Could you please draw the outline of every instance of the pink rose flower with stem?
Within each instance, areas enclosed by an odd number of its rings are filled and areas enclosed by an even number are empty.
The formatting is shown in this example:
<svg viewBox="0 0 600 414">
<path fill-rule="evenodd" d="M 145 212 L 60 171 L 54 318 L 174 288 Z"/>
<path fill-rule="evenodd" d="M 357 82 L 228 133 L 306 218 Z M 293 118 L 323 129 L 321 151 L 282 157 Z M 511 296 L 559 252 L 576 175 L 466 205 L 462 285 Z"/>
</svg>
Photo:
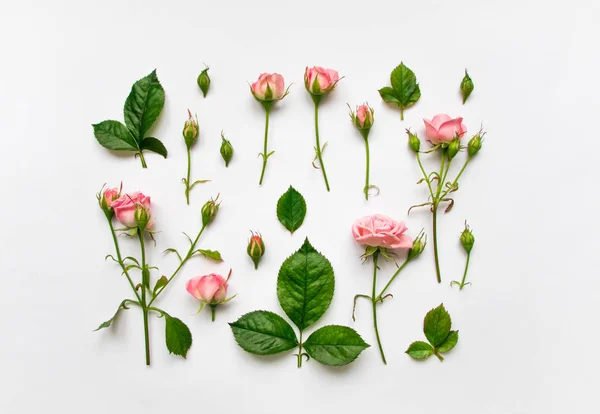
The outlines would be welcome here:
<svg viewBox="0 0 600 414">
<path fill-rule="evenodd" d="M 424 119 L 427 140 L 428 139 L 433 145 L 448 144 L 456 138 L 461 139 L 467 130 L 463 123 L 463 117 L 452 118 L 446 114 L 438 114 L 430 120 Z"/>
<path fill-rule="evenodd" d="M 266 114 L 265 124 L 264 145 L 263 152 L 259 154 L 263 159 L 263 165 L 258 185 L 262 185 L 268 159 L 275 151 L 268 152 L 268 133 L 270 113 L 273 103 L 282 99 L 289 94 L 289 86 L 285 90 L 284 78 L 280 74 L 274 73 L 263 73 L 259 76 L 258 80 L 250 85 L 250 89 L 252 94 L 257 101 L 261 103 L 265 110 Z"/>
<path fill-rule="evenodd" d="M 352 111 L 349 104 L 351 120 L 361 134 L 364 139 L 366 151 L 366 183 L 363 191 L 367 201 L 369 198 L 369 189 L 374 188 L 379 192 L 378 186 L 370 185 L 370 154 L 368 137 L 371 128 L 374 122 L 374 110 L 366 103 L 357 107 L 356 112 Z"/>
<path fill-rule="evenodd" d="M 354 238 L 358 243 L 366 246 L 364 255 L 361 257 L 366 261 L 371 256 L 373 260 L 373 278 L 371 295 L 361 294 L 355 295 L 352 317 L 355 321 L 355 314 L 356 302 L 358 298 L 366 298 L 371 302 L 372 306 L 374 329 L 378 346 L 383 363 L 387 364 L 380 337 L 377 320 L 377 305 L 392 294 L 386 294 L 390 285 L 410 261 L 421 254 L 425 247 L 426 240 L 422 231 L 414 240 L 409 236 L 405 234 L 407 230 L 405 223 L 380 214 L 376 214 L 357 219 L 352 227 L 352 233 Z M 378 259 L 380 255 L 391 261 L 394 254 L 389 250 L 408 249 L 408 253 L 404 262 L 398 268 L 378 295 L 377 282 Z"/>
<path fill-rule="evenodd" d="M 119 188 L 103 188 L 107 185 L 103 185 L 100 191 L 96 196 L 100 207 L 103 211 L 109 220 L 114 216 L 114 211 L 111 206 L 112 202 L 113 202 L 119 198 L 122 190 L 122 182 Z"/>
<path fill-rule="evenodd" d="M 305 88 L 310 94 L 314 103 L 315 132 L 316 140 L 315 153 L 316 151 L 315 161 L 318 160 L 320 168 L 322 172 L 327 191 L 329 192 L 330 188 L 325 168 L 323 161 L 322 154 L 326 144 L 321 147 L 320 142 L 318 120 L 319 120 L 318 113 L 319 104 L 322 98 L 333 90 L 341 79 L 337 71 L 317 66 L 310 68 L 306 67 L 304 77 Z M 316 168 L 313 160 L 313 166 Z"/>
<path fill-rule="evenodd" d="M 136 210 L 144 211 L 147 217 L 146 218 L 144 228 L 151 229 L 154 221 L 154 217 L 152 217 L 151 204 L 151 198 L 140 192 L 133 192 L 135 193 L 124 194 L 110 204 L 114 211 L 118 221 L 126 227 L 130 229 L 134 229 L 138 228 L 138 222 L 136 219 Z"/>
<path fill-rule="evenodd" d="M 203 276 L 195 276 L 186 283 L 186 290 L 194 297 L 200 301 L 200 306 L 197 313 L 199 313 L 208 304 L 211 308 L 212 320 L 214 323 L 215 317 L 215 310 L 217 305 L 227 303 L 237 295 L 227 298 L 228 282 L 232 272 L 231 269 L 226 279 L 218 274 L 211 274 Z"/>
</svg>

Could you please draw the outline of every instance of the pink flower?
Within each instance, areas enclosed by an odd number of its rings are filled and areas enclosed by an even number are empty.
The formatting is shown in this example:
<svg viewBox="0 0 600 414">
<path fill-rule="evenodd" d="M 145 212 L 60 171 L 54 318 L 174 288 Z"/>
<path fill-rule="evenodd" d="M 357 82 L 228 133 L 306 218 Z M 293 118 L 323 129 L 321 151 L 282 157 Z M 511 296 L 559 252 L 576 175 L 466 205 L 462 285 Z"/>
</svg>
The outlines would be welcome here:
<svg viewBox="0 0 600 414">
<path fill-rule="evenodd" d="M 211 274 L 204 276 L 195 276 L 186 283 L 186 289 L 191 295 L 207 304 L 216 305 L 224 302 L 226 299 L 228 284 L 227 280 L 220 275 L 216 274 Z"/>
<path fill-rule="evenodd" d="M 333 90 L 339 80 L 340 80 L 338 72 L 332 69 L 326 69 L 322 67 L 316 66 L 311 68 L 306 67 L 304 78 L 306 88 L 312 95 L 321 95 L 329 92 Z"/>
<path fill-rule="evenodd" d="M 454 139 L 458 135 L 459 139 L 465 134 L 467 130 L 463 123 L 463 117 L 452 118 L 446 114 L 439 114 L 434 116 L 432 120 L 424 119 L 427 139 L 433 144 L 436 145 L 442 143 L 448 143 Z"/>
<path fill-rule="evenodd" d="M 411 237 L 404 234 L 407 228 L 404 222 L 399 222 L 389 217 L 379 214 L 374 215 L 362 217 L 355 221 L 352 228 L 353 236 L 358 243 L 369 246 L 378 247 L 382 247 L 391 249 L 406 248 L 413 248 L 413 241 Z"/>
<path fill-rule="evenodd" d="M 285 95 L 284 78 L 279 74 L 275 73 L 271 74 L 267 73 L 263 73 L 259 76 L 258 80 L 251 85 L 251 92 L 256 99 L 260 101 L 270 101 L 282 99 Z"/>
<path fill-rule="evenodd" d="M 151 201 L 150 197 L 146 196 L 143 193 L 137 192 L 129 194 L 123 194 L 117 199 L 110 203 L 110 207 L 112 207 L 119 222 L 128 228 L 134 228 L 138 226 L 136 218 L 136 210 L 141 210 L 142 207 L 146 214 L 150 216 L 146 225 L 145 228 L 151 228 L 154 222 L 154 218 L 151 213 Z"/>
<path fill-rule="evenodd" d="M 372 127 L 374 120 L 374 110 L 366 103 L 362 105 L 356 107 L 356 114 L 350 109 L 350 115 L 355 126 L 360 130 L 364 129 L 368 129 Z"/>
</svg>

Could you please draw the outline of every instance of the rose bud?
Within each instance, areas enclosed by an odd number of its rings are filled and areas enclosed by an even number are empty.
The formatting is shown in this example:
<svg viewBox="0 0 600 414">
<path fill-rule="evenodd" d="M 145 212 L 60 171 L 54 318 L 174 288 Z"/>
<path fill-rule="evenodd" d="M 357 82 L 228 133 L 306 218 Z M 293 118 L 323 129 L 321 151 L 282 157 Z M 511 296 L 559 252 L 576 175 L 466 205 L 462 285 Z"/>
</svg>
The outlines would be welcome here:
<svg viewBox="0 0 600 414">
<path fill-rule="evenodd" d="M 453 118 L 446 114 L 437 114 L 432 120 L 424 119 L 427 139 L 434 145 L 443 144 L 448 144 L 458 136 L 459 140 L 466 133 L 467 129 L 462 122 L 463 117 Z"/>
<path fill-rule="evenodd" d="M 463 99 L 463 106 L 473 90 L 474 86 L 473 82 L 468 74 L 467 70 L 465 68 L 465 74 L 461 82 L 460 88 Z"/>
<path fill-rule="evenodd" d="M 409 130 L 407 129 L 406 131 L 408 135 L 408 139 L 409 147 L 416 153 L 418 153 L 420 149 L 420 141 L 416 134 L 414 134 Z"/>
<path fill-rule="evenodd" d="M 219 196 L 214 200 L 212 199 L 205 203 L 201 210 L 203 226 L 206 226 L 212 222 L 216 216 L 220 205 L 220 203 L 217 203 Z"/>
<path fill-rule="evenodd" d="M 326 69 L 322 67 L 316 66 L 311 68 L 306 67 L 305 71 L 304 80 L 306 90 L 312 95 L 317 95 L 318 96 L 326 94 L 332 91 L 340 80 L 338 72 L 332 69 Z"/>
<path fill-rule="evenodd" d="M 186 121 L 184 125 L 183 132 L 183 136 L 187 147 L 190 148 L 197 140 L 199 133 L 197 117 L 197 114 L 195 119 L 193 118 L 191 113 L 188 108 L 188 113 L 189 117 Z"/>
<path fill-rule="evenodd" d="M 465 220 L 465 228 L 461 234 L 460 239 L 460 241 L 463 247 L 467 253 L 470 253 L 474 244 L 475 240 L 471 230 Z"/>
<path fill-rule="evenodd" d="M 261 235 L 257 233 L 253 233 L 251 237 L 247 248 L 247 252 L 254 264 L 256 270 L 258 267 L 258 265 L 265 251 L 265 247 L 263 239 Z"/>
<path fill-rule="evenodd" d="M 204 97 L 206 97 L 210 84 L 210 78 L 207 72 L 208 72 L 209 68 L 207 66 L 199 75 L 197 79 L 197 83 L 202 92 Z"/>
<path fill-rule="evenodd" d="M 114 211 L 112 207 L 111 208 L 111 203 L 118 199 L 120 197 L 120 193 L 122 188 L 122 183 L 120 188 L 109 188 L 104 191 L 104 185 L 97 195 L 98 202 L 100 207 L 108 218 L 110 219 L 114 216 Z"/>
<path fill-rule="evenodd" d="M 357 106 L 356 113 L 350 109 L 350 114 L 352 121 L 357 128 L 366 140 L 369 132 L 374 122 L 374 109 L 365 103 L 364 105 Z"/>
<path fill-rule="evenodd" d="M 145 228 L 151 228 L 154 220 L 151 213 L 151 201 L 150 197 L 146 196 L 143 193 L 137 192 L 129 194 L 124 194 L 110 204 L 114 211 L 117 220 L 127 228 L 134 228 L 138 227 L 138 223 L 136 217 L 137 206 L 140 205 L 145 207 L 144 215 L 148 218 L 144 227 Z"/>
<path fill-rule="evenodd" d="M 481 131 L 471 138 L 471 139 L 468 144 L 468 154 L 470 157 L 475 155 L 481 148 L 482 144 L 482 136 Z"/>
<path fill-rule="evenodd" d="M 192 296 L 201 301 L 198 313 L 202 310 L 204 306 L 208 304 L 211 308 L 212 312 L 212 321 L 215 321 L 215 307 L 220 304 L 230 301 L 233 297 L 227 298 L 228 281 L 231 275 L 231 270 L 226 280 L 220 274 L 211 274 L 204 276 L 195 276 L 186 283 L 186 289 Z"/>
<path fill-rule="evenodd" d="M 226 139 L 223 133 L 224 132 L 221 132 L 222 142 L 220 150 L 220 153 L 225 162 L 226 166 L 227 167 L 233 155 L 234 150 L 229 140 Z"/>
<path fill-rule="evenodd" d="M 150 208 L 142 204 L 136 204 L 134 216 L 136 223 L 137 229 L 143 230 L 150 226 L 150 222 L 152 218 Z"/>
<path fill-rule="evenodd" d="M 408 254 L 408 258 L 411 259 L 419 255 L 424 251 L 426 244 L 426 237 L 423 231 L 420 232 L 420 233 L 415 240 L 414 239 L 413 245 Z"/>
<path fill-rule="evenodd" d="M 452 140 L 448 146 L 447 152 L 449 159 L 453 158 L 459 153 L 461 145 L 460 144 L 460 139 L 461 138 L 457 137 L 456 138 Z"/>
<path fill-rule="evenodd" d="M 253 95 L 260 103 L 269 102 L 283 99 L 287 95 L 287 91 L 285 90 L 284 79 L 280 74 L 275 73 L 271 74 L 267 73 L 262 73 L 259 77 L 257 81 L 252 84 L 250 88 Z"/>
</svg>

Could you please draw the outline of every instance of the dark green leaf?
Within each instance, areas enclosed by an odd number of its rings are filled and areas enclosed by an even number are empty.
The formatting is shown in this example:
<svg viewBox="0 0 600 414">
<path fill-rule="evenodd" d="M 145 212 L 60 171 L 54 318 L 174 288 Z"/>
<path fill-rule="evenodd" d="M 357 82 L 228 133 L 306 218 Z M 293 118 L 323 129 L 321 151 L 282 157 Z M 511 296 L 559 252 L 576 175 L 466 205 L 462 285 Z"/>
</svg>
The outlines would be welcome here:
<svg viewBox="0 0 600 414">
<path fill-rule="evenodd" d="M 170 353 L 186 358 L 187 353 L 192 344 L 192 336 L 190 331 L 188 328 L 180 319 L 172 317 L 165 313 L 164 314 L 166 326 L 165 331 L 166 345 Z"/>
<path fill-rule="evenodd" d="M 432 355 L 433 355 L 434 351 L 430 344 L 422 341 L 413 342 L 405 352 L 410 356 L 415 359 L 423 359 L 427 358 Z"/>
<path fill-rule="evenodd" d="M 424 327 L 423 329 L 426 337 L 432 346 L 436 348 L 444 342 L 448 336 L 451 326 L 451 320 L 450 316 L 442 304 L 427 313 L 424 320 Z"/>
<path fill-rule="evenodd" d="M 307 238 L 302 247 L 290 257 L 284 261 L 279 271 L 277 285 L 277 294 L 281 306 L 290 319 L 302 330 L 314 323 L 323 315 L 330 305 L 334 291 L 334 273 L 330 262 L 320 253 L 313 248 Z"/>
<path fill-rule="evenodd" d="M 279 199 L 277 205 L 277 216 L 282 225 L 292 233 L 298 229 L 302 224 L 306 214 L 306 203 L 304 197 L 291 186 Z"/>
<path fill-rule="evenodd" d="M 221 261 L 223 260 L 221 255 L 220 252 L 216 251 L 199 249 L 195 251 L 205 257 L 212 259 L 212 260 Z"/>
<path fill-rule="evenodd" d="M 412 105 L 418 101 L 421 95 L 419 86 L 416 79 L 414 72 L 401 63 L 392 72 L 390 78 L 392 88 L 386 87 L 379 90 L 381 96 L 386 102 L 395 103 L 402 109 L 404 109 Z"/>
<path fill-rule="evenodd" d="M 119 306 L 117 310 L 113 316 L 108 320 L 100 324 L 97 329 L 94 330 L 94 332 L 102 329 L 110 327 L 111 325 L 116 319 L 119 313 L 122 309 L 129 309 L 125 306 L 126 300 L 124 300 Z"/>
<path fill-rule="evenodd" d="M 136 138 L 137 142 L 141 142 L 145 134 L 155 121 L 164 107 L 165 95 L 164 90 L 161 85 L 154 70 L 147 76 L 135 82 L 125 103 L 124 110 L 124 114 L 125 122 L 132 135 Z"/>
<path fill-rule="evenodd" d="M 267 355 L 279 353 L 296 347 L 298 343 L 296 336 L 292 327 L 281 317 L 274 313 L 266 311 L 256 311 L 245 314 L 235 322 L 229 324 L 231 328 L 236 341 L 241 348 L 250 353 L 261 355 Z"/>
<path fill-rule="evenodd" d="M 458 331 L 450 331 L 450 332 L 444 342 L 437 347 L 437 351 L 442 353 L 447 352 L 454 348 L 457 343 L 459 338 Z"/>
<path fill-rule="evenodd" d="M 389 103 L 393 103 L 399 106 L 400 106 L 400 101 L 396 98 L 394 89 L 390 87 L 384 87 L 380 89 L 379 89 L 378 93 L 379 91 L 381 97 L 385 102 Z"/>
<path fill-rule="evenodd" d="M 156 292 L 161 288 L 167 285 L 168 283 L 168 279 L 167 277 L 163 275 L 162 277 L 158 279 L 153 290 L 153 295 L 156 295 Z"/>
<path fill-rule="evenodd" d="M 99 144 L 108 149 L 115 150 L 121 150 L 136 151 L 138 150 L 138 146 L 135 140 L 126 127 L 118 121 L 111 120 L 108 120 L 92 125 L 94 129 L 94 134 Z"/>
<path fill-rule="evenodd" d="M 364 341 L 358 333 L 351 328 L 343 326 L 331 325 L 323 327 L 312 333 L 303 345 L 307 353 L 314 359 L 326 365 L 335 366 L 345 365 L 355 360 L 362 351 L 369 347 Z"/>
<path fill-rule="evenodd" d="M 140 145 L 140 149 L 151 151 L 159 154 L 166 158 L 168 153 L 166 148 L 161 141 L 156 138 L 152 137 L 146 137 L 141 141 Z"/>
</svg>

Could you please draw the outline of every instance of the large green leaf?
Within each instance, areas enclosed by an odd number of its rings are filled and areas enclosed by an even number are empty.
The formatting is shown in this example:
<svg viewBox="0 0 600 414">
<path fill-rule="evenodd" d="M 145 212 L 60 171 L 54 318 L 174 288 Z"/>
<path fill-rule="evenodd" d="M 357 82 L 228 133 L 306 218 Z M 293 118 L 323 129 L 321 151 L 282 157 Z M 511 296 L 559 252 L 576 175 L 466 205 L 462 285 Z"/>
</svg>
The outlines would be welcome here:
<svg viewBox="0 0 600 414">
<path fill-rule="evenodd" d="M 442 304 L 427 313 L 424 320 L 424 326 L 423 330 L 427 339 L 434 348 L 436 348 L 444 342 L 450 333 L 451 325 L 451 320 L 450 316 Z"/>
<path fill-rule="evenodd" d="M 96 331 L 110 327 L 111 325 L 116 319 L 118 315 L 122 309 L 128 309 L 125 305 L 126 301 L 128 300 L 124 300 L 119 306 L 117 310 L 113 316 L 108 320 L 100 324 L 97 329 L 93 330 Z"/>
<path fill-rule="evenodd" d="M 408 68 L 401 62 L 392 72 L 390 78 L 392 87 L 395 92 L 395 96 L 398 100 L 402 108 L 408 107 L 414 104 L 420 97 L 420 89 L 418 83 L 417 85 L 416 77 L 413 71 Z"/>
<path fill-rule="evenodd" d="M 323 327 L 312 333 L 303 345 L 307 353 L 314 359 L 326 365 L 335 366 L 345 365 L 355 360 L 362 351 L 369 347 L 369 346 L 355 330 L 345 326 L 332 325 Z"/>
<path fill-rule="evenodd" d="M 192 344 L 192 336 L 189 329 L 180 319 L 172 317 L 165 313 L 163 313 L 166 324 L 165 331 L 166 345 L 170 353 L 186 358 L 187 353 Z"/>
<path fill-rule="evenodd" d="M 288 190 L 279 198 L 277 205 L 277 217 L 284 227 L 292 233 L 298 229 L 302 224 L 306 214 L 306 203 L 304 197 L 296 190 L 291 185 Z"/>
<path fill-rule="evenodd" d="M 97 124 L 93 124 L 94 134 L 99 144 L 108 149 L 115 150 L 121 150 L 138 151 L 138 145 L 134 138 L 123 124 L 117 121 L 111 120 L 106 120 Z"/>
<path fill-rule="evenodd" d="M 165 158 L 167 158 L 168 153 L 166 148 L 162 142 L 156 138 L 152 137 L 146 137 L 141 141 L 140 145 L 140 149 L 151 151 L 161 155 Z"/>
<path fill-rule="evenodd" d="M 154 70 L 147 76 L 135 82 L 125 103 L 124 110 L 124 114 L 125 122 L 132 135 L 136 138 L 137 142 L 141 142 L 145 134 L 149 129 L 158 117 L 164 105 L 165 97 L 164 90 L 160 83 Z"/>
<path fill-rule="evenodd" d="M 429 344 L 425 342 L 421 341 L 413 342 L 405 352 L 410 356 L 415 359 L 425 359 L 432 355 L 433 355 L 434 351 L 433 347 Z"/>
<path fill-rule="evenodd" d="M 334 273 L 330 262 L 309 243 L 307 238 L 302 247 L 290 257 L 284 261 L 279 271 L 277 285 L 277 294 L 281 306 L 288 316 L 301 331 L 318 320 L 329 307 L 334 293 Z"/>
<path fill-rule="evenodd" d="M 255 311 L 246 314 L 241 317 L 235 322 L 229 324 L 231 328 L 236 341 L 241 348 L 250 353 L 261 355 L 267 355 L 279 353 L 293 348 L 299 345 L 293 329 L 283 318 L 274 313 L 266 311 Z"/>
</svg>

